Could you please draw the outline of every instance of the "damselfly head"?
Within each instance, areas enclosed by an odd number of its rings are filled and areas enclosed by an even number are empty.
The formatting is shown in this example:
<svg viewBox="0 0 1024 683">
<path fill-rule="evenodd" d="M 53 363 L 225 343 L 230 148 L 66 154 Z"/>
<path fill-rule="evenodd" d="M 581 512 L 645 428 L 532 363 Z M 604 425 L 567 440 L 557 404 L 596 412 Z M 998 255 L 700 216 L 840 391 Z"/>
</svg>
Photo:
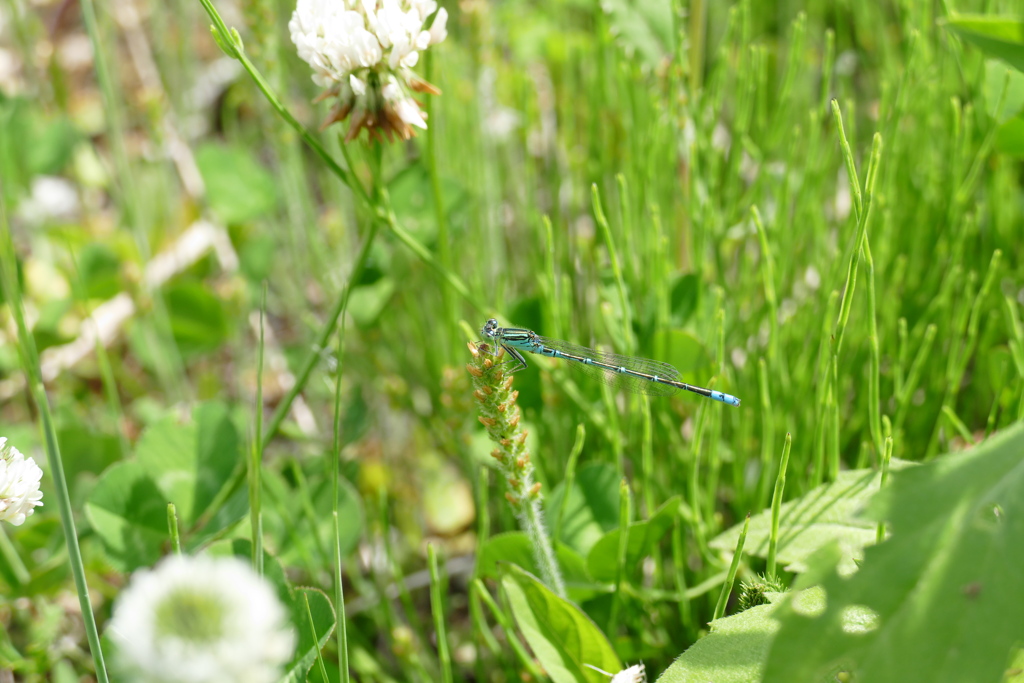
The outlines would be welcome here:
<svg viewBox="0 0 1024 683">
<path fill-rule="evenodd" d="M 484 336 L 488 338 L 494 338 L 496 335 L 499 328 L 497 320 L 493 318 L 487 320 L 481 331 Z"/>
</svg>

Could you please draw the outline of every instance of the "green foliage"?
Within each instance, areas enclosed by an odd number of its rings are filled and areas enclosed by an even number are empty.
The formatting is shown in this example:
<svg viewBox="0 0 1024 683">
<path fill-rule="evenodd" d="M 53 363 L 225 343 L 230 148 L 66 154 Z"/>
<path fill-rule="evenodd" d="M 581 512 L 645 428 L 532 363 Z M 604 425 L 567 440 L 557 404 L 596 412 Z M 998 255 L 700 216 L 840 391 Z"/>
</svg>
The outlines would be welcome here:
<svg viewBox="0 0 1024 683">
<path fill-rule="evenodd" d="M 616 671 L 622 668 L 610 644 L 597 626 L 574 604 L 555 595 L 535 577 L 518 567 L 510 566 L 501 584 L 519 628 L 547 673 L 555 683 L 594 683 L 605 680 L 604 676 L 583 665 L 589 664 L 608 671 Z"/>
<path fill-rule="evenodd" d="M 42 5 L 0 12 L 19 97 L 0 96 L 0 268 L 18 275 L 20 301 L 0 292 L 0 433 L 39 459 L 43 443 L 13 330 L 13 311 L 24 310 L 43 363 L 94 607 L 101 626 L 128 573 L 170 552 L 166 504 L 174 502 L 185 551 L 251 553 L 239 538 L 262 538 L 265 565 L 304 640 L 286 679 L 321 680 L 314 654 L 322 653 L 328 680 L 410 681 L 542 679 L 596 681 L 623 662 L 643 661 L 666 680 L 755 680 L 766 667 L 782 680 L 813 680 L 845 666 L 867 679 L 895 653 L 918 666 L 905 679 L 961 674 L 972 681 L 1014 664 L 1006 634 L 1021 632 L 1008 606 L 1020 601 L 1010 563 L 1021 544 L 1011 496 L 990 516 L 980 501 L 1017 481 L 1010 455 L 1024 411 L 1024 327 L 1021 323 L 1024 125 L 1024 29 L 1019 17 L 950 16 L 948 3 L 853 3 L 502 2 L 447 2 L 449 36 L 415 67 L 444 93 L 431 99 L 428 129 L 398 145 L 341 144 L 344 127 L 314 130 L 328 113 L 288 41 L 287 8 L 256 1 L 242 15 L 259 26 L 224 27 L 234 64 L 263 73 L 222 76 L 205 17 L 144 1 L 137 36 L 101 21 L 92 72 L 71 60 L 80 13 L 63 14 L 57 35 Z M 468 387 L 465 347 L 490 315 L 571 342 L 670 362 L 690 382 L 739 395 L 738 410 L 693 397 L 637 398 L 575 376 L 556 360 L 532 359 L 513 384 L 568 600 L 537 586 L 534 549 L 510 510 Z M 82 653 L 81 610 L 64 599 L 72 587 L 52 476 L 46 471 L 44 507 L 0 539 L 0 664 L 28 682 L 99 677 Z M 778 544 L 784 588 L 824 583 L 826 589 L 794 592 L 791 603 L 745 607 L 773 591 L 757 579 L 770 541 L 769 497 L 785 433 L 793 434 Z M 200 215 L 228 231 L 239 269 L 224 246 L 154 290 L 142 277 Z M 451 658 L 440 644 L 426 591 L 424 547 L 427 541 L 449 559 L 443 614 Z M 710 626 L 740 529 L 724 529 L 748 513 L 753 515 L 737 574 L 747 585 Z M 134 313 L 103 337 L 104 356 L 83 333 L 100 302 L 130 296 Z M 40 173 L 75 188 L 78 212 L 53 220 L 47 197 L 25 204 Z M 348 660 L 331 634 L 337 583 L 345 590 Z M 622 549 L 621 482 L 648 518 L 632 522 Z M 262 508 L 249 518 L 246 477 L 258 457 Z M 251 327 L 266 283 L 265 345 Z M 888 442 L 895 457 L 890 485 L 877 470 Z M 334 509 L 338 511 L 341 559 L 334 558 Z M 980 12 L 989 5 L 968 0 L 957 8 Z M 333 430 L 337 378 L 340 433 Z M 308 596 L 318 641 L 308 631 Z"/>
<path fill-rule="evenodd" d="M 675 519 L 679 515 L 680 498 L 676 496 L 665 502 L 649 519 L 630 524 L 626 554 L 625 568 L 639 567 L 643 559 L 651 554 L 665 535 L 670 530 Z M 617 573 L 618 559 L 618 549 L 621 529 L 614 529 L 606 534 L 592 546 L 587 557 L 587 568 L 596 581 L 614 581 Z"/>
<path fill-rule="evenodd" d="M 868 500 L 879 491 L 880 473 L 873 470 L 842 471 L 835 481 L 818 487 L 797 499 L 782 504 L 779 521 L 778 559 L 788 571 L 805 572 L 808 568 L 807 559 L 824 546 L 835 542 L 839 548 L 842 559 L 838 568 L 841 573 L 850 573 L 855 569 L 865 547 L 874 543 L 876 538 L 876 524 L 860 515 Z M 747 553 L 761 557 L 767 557 L 771 527 L 771 509 L 751 517 L 744 548 Z M 738 524 L 711 540 L 710 545 L 724 552 L 732 552 L 744 524 Z M 904 468 L 908 463 L 893 462 L 892 469 Z"/>
<path fill-rule="evenodd" d="M 949 27 L 966 40 L 974 44 L 988 55 L 1001 59 L 1019 71 L 1024 73 L 1024 22 L 1017 18 L 971 15 L 955 15 L 947 20 Z"/>
<path fill-rule="evenodd" d="M 275 588 L 279 598 L 289 611 L 291 624 L 295 627 L 298 638 L 292 661 L 286 664 L 280 683 L 299 683 L 305 680 L 316 660 L 317 652 L 327 644 L 336 626 L 336 615 L 329 598 L 323 591 L 313 588 L 293 586 L 287 578 L 283 566 L 272 556 L 264 552 L 263 562 L 264 576 Z M 247 561 L 252 557 L 252 545 L 245 539 L 238 539 L 228 542 L 219 542 L 210 546 L 209 553 L 216 555 L 233 555 Z"/>
<path fill-rule="evenodd" d="M 573 488 L 569 490 L 567 501 L 565 487 L 556 488 L 546 503 L 551 528 L 559 541 L 586 555 L 597 542 L 609 531 L 619 525 L 619 478 L 613 467 L 600 463 L 593 463 L 580 469 Z"/>
<path fill-rule="evenodd" d="M 876 497 L 869 508 L 870 519 L 889 521 L 893 535 L 881 544 L 867 548 L 860 570 L 848 579 L 833 571 L 824 576 L 825 607 L 813 614 L 793 607 L 777 613 L 782 626 L 772 648 L 766 668 L 765 681 L 822 680 L 841 669 L 860 679 L 878 681 L 932 680 L 936 681 L 999 680 L 1024 626 L 1024 616 L 1014 606 L 1024 599 L 1024 581 L 1018 569 L 1024 562 L 1024 519 L 1020 492 L 1024 483 L 1024 467 L 1019 456 L 1024 449 L 1024 428 L 1015 426 L 964 453 L 949 455 L 935 462 L 895 473 L 889 486 Z M 864 611 L 868 615 L 851 626 L 850 615 Z"/>
<path fill-rule="evenodd" d="M 709 627 L 709 633 L 688 649 L 657 679 L 657 683 L 702 683 L 709 680 L 718 683 L 746 683 L 759 680 L 773 638 L 779 627 L 774 615 L 777 610 L 777 602 L 750 608 L 738 614 L 712 621 Z"/>
<path fill-rule="evenodd" d="M 70 120 L 63 115 L 53 116 L 43 111 L 37 103 L 20 97 L 7 98 L 0 95 L 0 121 L 4 130 L 2 134 L 3 142 L 0 146 L 0 169 L 5 179 L 23 190 L 28 189 L 34 176 L 58 174 L 69 162 L 79 136 Z"/>
<path fill-rule="evenodd" d="M 247 507 L 246 491 L 241 490 L 211 509 L 241 458 L 239 437 L 224 404 L 212 402 L 196 406 L 190 421 L 184 422 L 171 415 L 146 430 L 135 449 L 135 459 L 116 463 L 105 471 L 86 502 L 85 511 L 93 528 L 101 539 L 111 562 L 123 572 L 154 564 L 167 548 L 168 535 L 167 504 L 174 503 L 183 537 L 191 549 L 243 518 Z"/>
<path fill-rule="evenodd" d="M 251 151 L 237 146 L 226 146 L 215 144 L 204 144 L 196 152 L 196 161 L 202 174 L 211 207 L 221 220 L 227 223 L 244 223 L 269 214 L 274 211 L 278 203 L 277 185 L 272 175 L 262 167 Z"/>
</svg>

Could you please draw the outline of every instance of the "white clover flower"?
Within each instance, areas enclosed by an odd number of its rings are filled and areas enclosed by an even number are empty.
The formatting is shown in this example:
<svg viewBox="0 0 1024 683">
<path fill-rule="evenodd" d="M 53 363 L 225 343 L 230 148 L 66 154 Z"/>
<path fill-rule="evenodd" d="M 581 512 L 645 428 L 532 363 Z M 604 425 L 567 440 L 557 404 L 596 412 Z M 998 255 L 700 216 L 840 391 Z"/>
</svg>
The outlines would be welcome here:
<svg viewBox="0 0 1024 683">
<path fill-rule="evenodd" d="M 32 457 L 27 458 L 13 446 L 8 446 L 6 437 L 0 437 L 0 521 L 7 521 L 16 526 L 23 524 L 27 517 L 33 513 L 35 507 L 43 505 L 41 499 L 40 483 L 43 473 Z"/>
<path fill-rule="evenodd" d="M 323 127 L 353 117 L 345 140 L 352 140 L 365 128 L 370 136 L 407 139 L 414 134 L 413 127 L 426 128 L 426 115 L 411 93 L 440 94 L 437 88 L 417 77 L 412 68 L 418 64 L 421 51 L 446 39 L 447 12 L 433 0 L 299 0 L 289 23 L 289 30 L 300 57 L 312 67 L 314 83 L 327 89 L 322 98 L 332 97 L 338 101 Z M 428 29 L 424 24 L 433 14 L 434 20 Z"/>
<path fill-rule="evenodd" d="M 585 666 L 611 677 L 609 683 L 646 683 L 647 679 L 644 665 L 642 663 L 633 666 L 614 674 L 602 670 L 594 666 L 587 664 Z"/>
<path fill-rule="evenodd" d="M 170 556 L 153 569 L 137 571 L 116 603 L 113 618 L 109 628 L 125 667 L 132 671 L 132 679 L 158 683 L 270 683 L 279 679 L 281 666 L 289 660 L 295 647 L 295 634 L 288 624 L 287 615 L 270 583 L 253 572 L 247 564 L 234 557 Z"/>
</svg>

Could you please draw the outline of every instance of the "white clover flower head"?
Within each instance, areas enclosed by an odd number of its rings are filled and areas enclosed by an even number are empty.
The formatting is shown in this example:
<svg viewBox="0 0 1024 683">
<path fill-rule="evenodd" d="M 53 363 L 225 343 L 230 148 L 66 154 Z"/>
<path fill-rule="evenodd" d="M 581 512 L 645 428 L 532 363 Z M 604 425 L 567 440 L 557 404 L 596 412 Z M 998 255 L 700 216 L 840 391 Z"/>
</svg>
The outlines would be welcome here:
<svg viewBox="0 0 1024 683">
<path fill-rule="evenodd" d="M 646 683 L 647 679 L 646 676 L 645 667 L 642 663 L 628 668 L 614 674 L 605 671 L 589 664 L 584 664 L 589 668 L 611 677 L 609 683 Z"/>
<path fill-rule="evenodd" d="M 270 583 L 237 558 L 201 556 L 170 556 L 153 569 L 137 571 L 117 601 L 109 631 L 117 645 L 122 665 L 131 671 L 134 679 L 154 683 L 270 683 L 279 679 L 281 666 L 289 660 L 295 647 L 295 634 L 288 623 L 287 614 Z"/>
<path fill-rule="evenodd" d="M 22 525 L 28 516 L 34 513 L 34 507 L 43 505 L 41 498 L 40 483 L 43 473 L 32 457 L 27 458 L 13 446 L 8 446 L 6 437 L 0 437 L 0 521 L 6 521 L 15 526 Z"/>
<path fill-rule="evenodd" d="M 338 101 L 322 127 L 351 118 L 346 140 L 351 141 L 365 128 L 371 138 L 408 139 L 414 135 L 413 127 L 426 128 L 426 115 L 411 93 L 441 94 L 434 86 L 418 78 L 412 70 L 419 62 L 420 53 L 446 38 L 447 12 L 433 0 L 299 0 L 289 23 L 291 37 L 300 57 L 312 67 L 314 83 L 327 89 L 321 98 L 333 97 Z M 434 20 L 428 28 L 425 23 L 432 15 Z"/>
</svg>

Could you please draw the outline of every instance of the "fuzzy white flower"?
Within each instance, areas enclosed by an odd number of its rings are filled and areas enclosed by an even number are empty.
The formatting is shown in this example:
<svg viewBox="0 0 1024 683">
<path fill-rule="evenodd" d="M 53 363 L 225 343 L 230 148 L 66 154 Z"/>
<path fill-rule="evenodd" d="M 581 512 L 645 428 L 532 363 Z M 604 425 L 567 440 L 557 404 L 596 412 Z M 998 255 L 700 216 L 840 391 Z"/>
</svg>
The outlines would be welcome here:
<svg viewBox="0 0 1024 683">
<path fill-rule="evenodd" d="M 34 507 L 42 505 L 41 498 L 40 483 L 43 472 L 31 457 L 27 458 L 13 446 L 8 446 L 6 437 L 0 437 L 0 521 L 7 521 L 18 527 L 34 512 Z"/>
<path fill-rule="evenodd" d="M 334 97 L 337 101 L 324 126 L 353 117 L 345 139 L 354 139 L 363 128 L 373 137 L 387 136 L 407 139 L 413 135 L 412 127 L 426 128 L 426 117 L 411 92 L 439 94 L 437 89 L 416 76 L 412 69 L 419 61 L 420 53 L 446 38 L 447 11 L 434 0 L 299 0 L 289 23 L 289 30 L 300 57 L 312 67 L 314 83 L 328 89 L 322 97 Z M 424 24 L 433 15 L 434 19 L 429 28 Z"/>
<path fill-rule="evenodd" d="M 647 679 L 646 676 L 645 667 L 642 663 L 628 668 L 614 674 L 604 671 L 594 666 L 587 664 L 585 666 L 611 677 L 609 683 L 646 683 Z"/>
<path fill-rule="evenodd" d="M 137 571 L 117 602 L 109 630 L 118 647 L 124 666 L 132 671 L 133 679 L 157 683 L 268 683 L 278 680 L 281 666 L 289 660 L 295 647 L 295 634 L 288 624 L 287 615 L 272 586 L 236 557 L 170 556 L 154 569 Z"/>
</svg>

